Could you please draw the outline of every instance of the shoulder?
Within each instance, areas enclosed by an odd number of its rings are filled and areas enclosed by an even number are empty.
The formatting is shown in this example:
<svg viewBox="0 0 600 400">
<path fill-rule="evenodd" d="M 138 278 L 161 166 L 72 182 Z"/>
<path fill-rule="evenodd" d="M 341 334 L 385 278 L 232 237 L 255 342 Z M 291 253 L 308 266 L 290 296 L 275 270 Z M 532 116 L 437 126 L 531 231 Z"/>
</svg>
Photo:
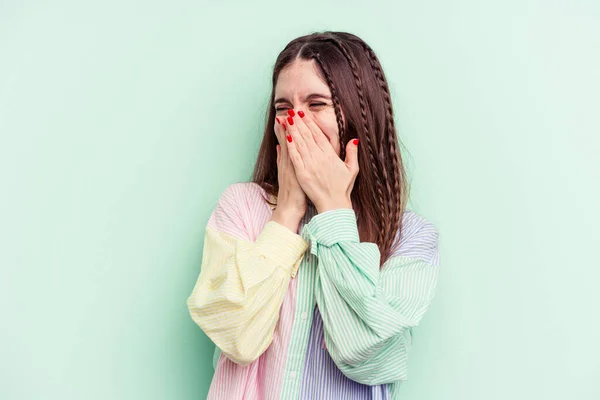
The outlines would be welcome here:
<svg viewBox="0 0 600 400">
<path fill-rule="evenodd" d="M 208 222 L 209 226 L 219 231 L 227 233 L 246 240 L 254 240 L 266 222 L 270 218 L 271 210 L 268 204 L 265 200 L 269 198 L 267 193 L 259 184 L 252 182 L 238 182 L 229 185 L 223 191 L 220 196 L 217 204 Z"/>
<path fill-rule="evenodd" d="M 264 189 L 261 186 L 254 182 L 237 182 L 229 185 L 221 194 L 219 203 L 223 202 L 227 203 L 232 202 L 239 204 L 239 202 L 258 202 L 263 201 L 268 195 Z"/>
<path fill-rule="evenodd" d="M 437 265 L 438 261 L 438 247 L 439 233 L 435 224 L 423 216 L 411 210 L 406 210 L 403 215 L 401 231 L 398 234 L 397 239 L 399 243 L 394 254 L 395 255 L 417 258 L 422 259 L 427 262 Z"/>
<path fill-rule="evenodd" d="M 438 230 L 434 223 L 423 216 L 411 210 L 405 210 L 403 217 L 402 223 L 401 242 L 413 238 L 417 235 L 421 236 L 425 235 L 437 239 L 438 235 Z"/>
</svg>

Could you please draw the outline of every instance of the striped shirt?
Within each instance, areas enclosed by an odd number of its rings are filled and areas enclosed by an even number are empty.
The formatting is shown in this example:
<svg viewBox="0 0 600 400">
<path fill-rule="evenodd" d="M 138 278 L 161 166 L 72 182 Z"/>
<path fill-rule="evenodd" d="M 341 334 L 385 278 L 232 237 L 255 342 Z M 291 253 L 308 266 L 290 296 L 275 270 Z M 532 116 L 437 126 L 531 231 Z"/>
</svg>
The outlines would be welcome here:
<svg viewBox="0 0 600 400">
<path fill-rule="evenodd" d="M 213 361 L 215 371 L 207 399 L 386 399 L 399 399 L 399 386 L 407 379 L 408 357 L 412 340 L 412 328 L 418 325 L 433 299 L 439 271 L 438 234 L 434 225 L 415 212 L 406 211 L 403 216 L 402 234 L 397 234 L 400 245 L 380 270 L 380 253 L 376 243 L 360 242 L 355 211 L 347 208 L 317 213 L 311 202 L 296 233 L 270 219 L 274 209 L 264 199 L 266 192 L 256 183 L 244 182 L 230 185 L 222 194 L 207 223 L 200 273 L 187 304 L 192 319 L 216 345 Z"/>
</svg>

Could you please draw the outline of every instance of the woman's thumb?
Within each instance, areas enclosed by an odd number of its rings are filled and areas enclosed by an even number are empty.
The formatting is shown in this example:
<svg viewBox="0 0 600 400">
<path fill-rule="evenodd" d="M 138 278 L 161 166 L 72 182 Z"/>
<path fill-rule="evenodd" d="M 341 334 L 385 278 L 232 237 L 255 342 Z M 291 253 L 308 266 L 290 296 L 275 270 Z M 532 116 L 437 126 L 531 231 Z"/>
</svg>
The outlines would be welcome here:
<svg viewBox="0 0 600 400">
<path fill-rule="evenodd" d="M 353 170 L 358 169 L 358 148 L 359 138 L 350 140 L 347 144 L 346 149 L 346 158 L 345 163 L 349 169 Z"/>
</svg>

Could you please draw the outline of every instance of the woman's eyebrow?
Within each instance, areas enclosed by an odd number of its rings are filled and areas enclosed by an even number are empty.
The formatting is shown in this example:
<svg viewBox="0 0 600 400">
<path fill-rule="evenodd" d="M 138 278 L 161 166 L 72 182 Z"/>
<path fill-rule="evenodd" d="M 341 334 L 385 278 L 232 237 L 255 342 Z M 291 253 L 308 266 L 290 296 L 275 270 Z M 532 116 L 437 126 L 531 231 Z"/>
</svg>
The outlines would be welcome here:
<svg viewBox="0 0 600 400">
<path fill-rule="evenodd" d="M 305 102 L 318 98 L 322 98 L 327 100 L 331 100 L 331 97 L 323 94 L 316 93 L 312 93 L 312 94 L 307 95 L 304 100 Z M 275 99 L 274 104 L 276 104 L 282 102 L 292 103 L 286 98 L 282 97 Z"/>
</svg>

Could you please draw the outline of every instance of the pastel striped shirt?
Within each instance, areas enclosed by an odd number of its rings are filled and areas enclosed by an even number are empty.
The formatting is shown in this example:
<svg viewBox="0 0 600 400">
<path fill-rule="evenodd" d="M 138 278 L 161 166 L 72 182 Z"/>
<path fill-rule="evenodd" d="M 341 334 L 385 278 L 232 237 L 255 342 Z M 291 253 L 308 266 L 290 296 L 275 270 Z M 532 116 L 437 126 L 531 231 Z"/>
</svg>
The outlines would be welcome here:
<svg viewBox="0 0 600 400">
<path fill-rule="evenodd" d="M 270 219 L 274 209 L 263 198 L 268 196 L 257 183 L 243 182 L 230 185 L 222 194 L 207 223 L 200 273 L 187 304 L 191 317 L 216 345 L 213 360 L 215 371 L 207 399 L 375 399 L 379 400 L 398 399 L 400 385 L 407 379 L 408 357 L 412 341 L 412 328 L 418 325 L 434 296 L 439 270 L 438 233 L 434 225 L 415 212 L 404 212 L 402 234 L 396 235 L 401 244 L 380 270 L 380 251 L 375 243 L 359 241 L 355 211 L 351 209 L 335 209 L 318 214 L 311 203 L 296 233 Z"/>
</svg>

